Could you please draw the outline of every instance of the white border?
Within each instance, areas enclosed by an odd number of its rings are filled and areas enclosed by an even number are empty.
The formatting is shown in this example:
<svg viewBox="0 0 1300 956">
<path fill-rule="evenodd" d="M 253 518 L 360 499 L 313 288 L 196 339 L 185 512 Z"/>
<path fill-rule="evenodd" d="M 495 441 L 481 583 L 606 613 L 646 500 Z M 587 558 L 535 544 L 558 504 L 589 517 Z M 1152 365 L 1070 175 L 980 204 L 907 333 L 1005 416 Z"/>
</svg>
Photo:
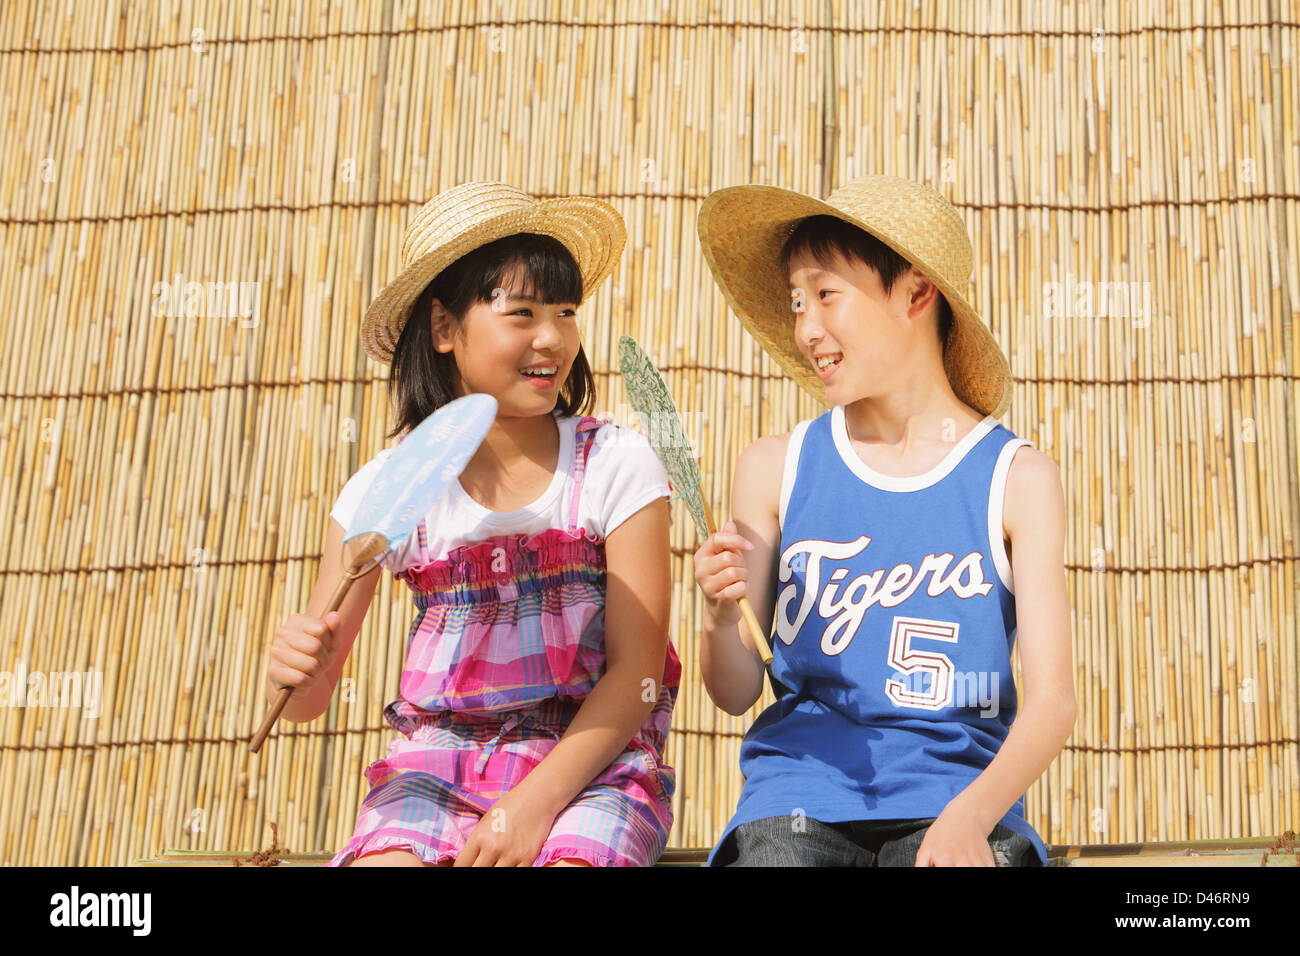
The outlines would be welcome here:
<svg viewBox="0 0 1300 956">
<path fill-rule="evenodd" d="M 1021 438 L 1009 438 L 1001 449 L 993 471 L 990 489 L 987 521 L 990 550 L 995 568 L 1002 582 L 1009 592 L 1014 593 L 1012 571 L 1003 541 L 1002 522 L 1006 482 L 1012 460 L 1016 451 L 1023 446 L 1035 447 L 1031 441 Z"/>
<path fill-rule="evenodd" d="M 794 485 L 802 444 L 811 420 L 806 420 L 798 423 L 793 429 L 787 445 L 780 496 L 779 511 L 779 527 L 784 527 L 788 502 Z"/>
</svg>

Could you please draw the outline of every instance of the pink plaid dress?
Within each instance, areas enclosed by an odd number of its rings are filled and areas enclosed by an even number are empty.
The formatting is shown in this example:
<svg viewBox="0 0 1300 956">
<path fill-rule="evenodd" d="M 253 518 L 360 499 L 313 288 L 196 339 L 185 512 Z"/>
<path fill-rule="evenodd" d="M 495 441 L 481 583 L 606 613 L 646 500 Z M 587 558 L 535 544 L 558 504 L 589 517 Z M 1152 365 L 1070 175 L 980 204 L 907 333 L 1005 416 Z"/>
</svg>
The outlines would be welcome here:
<svg viewBox="0 0 1300 956">
<path fill-rule="evenodd" d="M 325 866 L 344 866 L 363 854 L 404 847 L 431 864 L 454 859 L 484 815 L 551 751 L 604 670 L 605 541 L 582 528 L 577 516 L 587 456 L 601 421 L 587 416 L 576 425 L 573 493 L 567 529 L 552 528 L 534 535 L 501 535 L 454 549 L 442 560 L 428 561 L 425 524 L 416 530 L 423 561 L 395 575 L 410 586 L 418 613 L 409 634 L 399 698 L 384 708 L 385 720 L 402 734 L 391 743 L 387 756 L 365 769 L 371 788 L 361 807 L 353 837 Z M 671 641 L 655 707 L 624 751 L 559 814 L 533 865 L 542 866 L 563 858 L 576 858 L 594 865 L 652 865 L 663 851 L 671 825 L 675 773 L 662 759 L 682 668 Z"/>
</svg>

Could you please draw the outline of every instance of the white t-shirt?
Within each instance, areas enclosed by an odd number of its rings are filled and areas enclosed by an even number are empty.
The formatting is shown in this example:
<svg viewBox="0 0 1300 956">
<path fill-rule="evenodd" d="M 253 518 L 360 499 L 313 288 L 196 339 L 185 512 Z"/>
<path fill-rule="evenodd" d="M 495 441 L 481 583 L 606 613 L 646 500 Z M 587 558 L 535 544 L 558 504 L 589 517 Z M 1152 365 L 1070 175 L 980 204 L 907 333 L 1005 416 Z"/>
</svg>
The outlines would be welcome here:
<svg viewBox="0 0 1300 956">
<path fill-rule="evenodd" d="M 575 433 L 579 418 L 555 415 L 561 441 L 556 470 L 549 486 L 539 498 L 523 508 L 509 512 L 490 512 L 467 494 L 458 480 L 450 482 L 425 517 L 428 560 L 442 559 L 451 549 L 503 534 L 534 534 L 550 528 L 567 528 L 574 486 Z M 579 525 L 604 539 L 625 520 L 651 502 L 671 494 L 665 469 L 647 439 L 636 431 L 606 423 L 598 429 L 588 457 L 578 511 Z M 394 450 L 390 447 L 381 451 L 348 480 L 329 515 L 346 530 L 374 476 Z M 380 564 L 395 574 L 420 562 L 418 532 L 414 529 L 403 541 L 394 544 Z"/>
</svg>

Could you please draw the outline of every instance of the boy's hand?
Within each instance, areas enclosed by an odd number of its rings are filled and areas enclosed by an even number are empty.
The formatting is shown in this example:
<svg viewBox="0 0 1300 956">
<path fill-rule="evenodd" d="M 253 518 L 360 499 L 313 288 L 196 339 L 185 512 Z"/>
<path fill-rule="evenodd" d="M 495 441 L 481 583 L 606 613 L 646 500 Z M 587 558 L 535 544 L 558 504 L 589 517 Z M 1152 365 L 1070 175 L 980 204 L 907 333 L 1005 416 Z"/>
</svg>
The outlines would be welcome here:
<svg viewBox="0 0 1300 956">
<path fill-rule="evenodd" d="M 964 809 L 962 805 L 954 801 L 949 803 L 927 830 L 917 854 L 915 866 L 995 866 L 991 848 L 987 840 L 988 834 L 977 821 L 974 814 Z"/>
<path fill-rule="evenodd" d="M 695 578 L 715 615 L 738 619 L 740 615 L 738 600 L 746 595 L 749 576 L 740 552 L 752 550 L 754 545 L 739 534 L 734 522 L 730 521 L 704 541 L 694 556 Z"/>
</svg>

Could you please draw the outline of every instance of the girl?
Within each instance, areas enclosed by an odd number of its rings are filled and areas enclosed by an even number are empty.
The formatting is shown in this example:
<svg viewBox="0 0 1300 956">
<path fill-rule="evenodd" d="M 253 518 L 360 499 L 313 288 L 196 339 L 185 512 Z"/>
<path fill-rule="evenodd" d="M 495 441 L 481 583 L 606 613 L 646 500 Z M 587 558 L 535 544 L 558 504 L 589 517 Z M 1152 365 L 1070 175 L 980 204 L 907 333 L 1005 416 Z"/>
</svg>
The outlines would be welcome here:
<svg viewBox="0 0 1300 956">
<path fill-rule="evenodd" d="M 662 759 L 681 667 L 667 634 L 669 606 L 668 482 L 663 467 L 642 435 L 586 417 L 595 385 L 579 339 L 576 308 L 613 269 L 626 239 L 622 219 L 609 204 L 579 197 L 539 201 L 505 184 L 473 183 L 444 191 L 420 209 L 404 235 L 401 274 L 370 306 L 362 326 L 362 342 L 369 356 L 392 365 L 391 385 L 402 433 L 457 396 L 485 392 L 498 400 L 498 416 L 474 457 L 417 528 L 382 564 L 410 587 L 416 601 L 399 693 L 383 714 L 399 733 L 385 757 L 366 768 L 370 785 L 353 836 L 326 865 L 651 865 L 667 843 L 676 773 Z M 379 568 L 354 584 L 338 613 L 318 617 L 342 572 L 340 558 L 345 529 L 388 450 L 382 451 L 347 483 L 331 514 L 322 571 L 306 615 L 295 615 L 276 633 L 266 687 L 269 701 L 281 685 L 296 687 L 282 717 L 305 722 L 324 712 L 375 588 Z"/>
</svg>

